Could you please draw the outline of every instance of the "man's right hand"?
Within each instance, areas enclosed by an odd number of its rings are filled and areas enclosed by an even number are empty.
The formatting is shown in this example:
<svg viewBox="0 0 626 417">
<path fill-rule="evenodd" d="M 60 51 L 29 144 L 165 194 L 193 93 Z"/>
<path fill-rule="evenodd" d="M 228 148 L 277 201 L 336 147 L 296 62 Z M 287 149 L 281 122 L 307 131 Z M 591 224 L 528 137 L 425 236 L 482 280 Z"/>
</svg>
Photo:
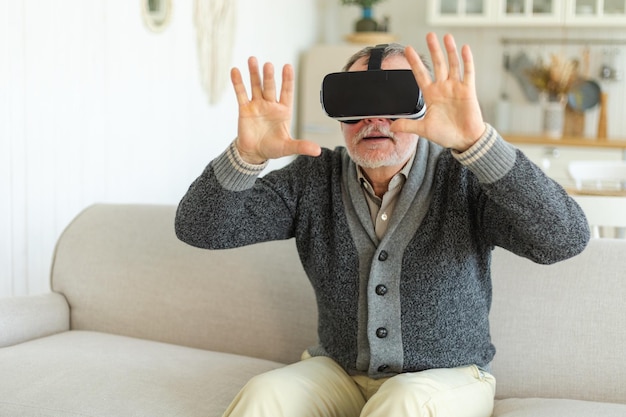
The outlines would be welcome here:
<svg viewBox="0 0 626 417">
<path fill-rule="evenodd" d="M 249 99 L 240 71 L 236 68 L 231 69 L 231 79 L 236 95 L 239 109 L 238 126 L 238 134 L 235 144 L 243 160 L 251 164 L 261 164 L 270 159 L 299 154 L 314 156 L 320 155 L 321 149 L 319 145 L 311 141 L 295 140 L 290 136 L 290 129 L 293 107 L 294 85 L 294 71 L 292 65 L 284 65 L 282 73 L 282 81 L 280 96 L 277 101 L 273 65 L 267 62 L 263 67 L 263 76 L 261 80 L 257 59 L 251 56 L 248 61 L 251 89 L 251 98 Z"/>
</svg>

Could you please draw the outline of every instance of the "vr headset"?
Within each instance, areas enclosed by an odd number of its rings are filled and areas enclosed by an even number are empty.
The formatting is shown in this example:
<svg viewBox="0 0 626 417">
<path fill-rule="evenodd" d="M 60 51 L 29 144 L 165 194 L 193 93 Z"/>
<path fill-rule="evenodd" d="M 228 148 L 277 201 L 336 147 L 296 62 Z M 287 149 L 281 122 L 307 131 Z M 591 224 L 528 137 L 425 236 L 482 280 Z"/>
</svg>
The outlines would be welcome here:
<svg viewBox="0 0 626 417">
<path fill-rule="evenodd" d="M 388 45 L 384 44 L 375 46 L 371 52 L 367 71 L 347 71 L 328 74 L 324 77 L 320 93 L 320 100 L 324 111 L 331 118 L 347 123 L 354 123 L 366 118 L 410 118 L 417 119 L 423 117 L 426 110 L 421 91 L 411 70 L 406 69 L 390 70 L 381 70 L 382 54 Z"/>
</svg>

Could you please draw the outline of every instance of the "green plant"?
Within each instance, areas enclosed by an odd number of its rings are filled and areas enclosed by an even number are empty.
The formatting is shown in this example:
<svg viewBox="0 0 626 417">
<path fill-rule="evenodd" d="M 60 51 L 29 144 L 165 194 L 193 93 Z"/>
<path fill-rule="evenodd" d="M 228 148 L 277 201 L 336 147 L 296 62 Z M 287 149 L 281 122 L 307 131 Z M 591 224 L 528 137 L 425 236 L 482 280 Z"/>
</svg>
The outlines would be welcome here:
<svg viewBox="0 0 626 417">
<path fill-rule="evenodd" d="M 370 8 L 374 5 L 385 0 L 341 0 L 341 4 L 344 5 L 358 5 L 365 8 Z"/>
</svg>

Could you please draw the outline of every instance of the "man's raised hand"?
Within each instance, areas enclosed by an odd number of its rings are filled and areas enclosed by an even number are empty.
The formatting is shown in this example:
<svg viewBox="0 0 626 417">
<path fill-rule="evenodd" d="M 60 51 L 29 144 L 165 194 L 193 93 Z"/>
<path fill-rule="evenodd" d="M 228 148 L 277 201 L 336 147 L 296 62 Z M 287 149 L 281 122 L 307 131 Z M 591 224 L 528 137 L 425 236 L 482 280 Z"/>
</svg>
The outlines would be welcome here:
<svg viewBox="0 0 626 417">
<path fill-rule="evenodd" d="M 299 154 L 317 156 L 322 152 L 320 146 L 313 142 L 302 140 L 295 140 L 289 135 L 293 109 L 294 85 L 294 71 L 292 65 L 284 65 L 282 73 L 282 82 L 278 100 L 273 65 L 267 62 L 263 67 L 263 77 L 261 77 L 256 57 L 249 57 L 248 66 L 250 77 L 251 97 L 249 97 L 242 79 L 241 72 L 236 68 L 231 69 L 231 79 L 236 95 L 239 109 L 238 126 L 238 134 L 235 144 L 243 160 L 252 164 L 260 164 L 270 159 Z"/>
</svg>

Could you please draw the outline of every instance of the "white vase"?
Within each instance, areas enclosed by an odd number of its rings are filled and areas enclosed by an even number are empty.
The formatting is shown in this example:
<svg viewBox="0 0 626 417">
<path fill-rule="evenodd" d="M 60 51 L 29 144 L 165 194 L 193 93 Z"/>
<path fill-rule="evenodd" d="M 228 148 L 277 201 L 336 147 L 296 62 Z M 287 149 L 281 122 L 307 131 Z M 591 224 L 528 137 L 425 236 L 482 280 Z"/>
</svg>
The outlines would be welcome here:
<svg viewBox="0 0 626 417">
<path fill-rule="evenodd" d="M 546 95 L 542 95 L 543 125 L 542 123 L 543 130 L 543 134 L 548 137 L 555 138 L 560 138 L 563 136 L 565 117 L 565 108 L 567 100 L 567 96 L 563 95 L 550 97 Z"/>
</svg>

